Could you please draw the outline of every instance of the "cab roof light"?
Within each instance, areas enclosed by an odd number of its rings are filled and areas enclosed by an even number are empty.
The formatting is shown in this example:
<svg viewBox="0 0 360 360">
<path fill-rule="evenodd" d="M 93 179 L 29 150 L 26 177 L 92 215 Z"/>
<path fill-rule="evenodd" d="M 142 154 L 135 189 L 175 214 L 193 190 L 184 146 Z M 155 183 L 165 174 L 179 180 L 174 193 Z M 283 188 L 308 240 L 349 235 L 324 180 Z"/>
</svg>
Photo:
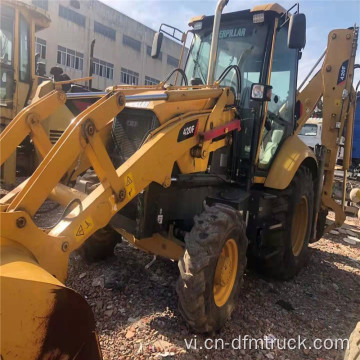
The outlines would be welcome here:
<svg viewBox="0 0 360 360">
<path fill-rule="evenodd" d="M 262 13 L 257 13 L 253 15 L 253 23 L 263 23 L 265 19 L 264 18 L 264 12 L 260 12 Z"/>
<path fill-rule="evenodd" d="M 196 21 L 198 22 L 194 22 L 193 25 L 193 29 L 196 30 L 201 30 L 202 28 L 202 21 Z"/>
</svg>

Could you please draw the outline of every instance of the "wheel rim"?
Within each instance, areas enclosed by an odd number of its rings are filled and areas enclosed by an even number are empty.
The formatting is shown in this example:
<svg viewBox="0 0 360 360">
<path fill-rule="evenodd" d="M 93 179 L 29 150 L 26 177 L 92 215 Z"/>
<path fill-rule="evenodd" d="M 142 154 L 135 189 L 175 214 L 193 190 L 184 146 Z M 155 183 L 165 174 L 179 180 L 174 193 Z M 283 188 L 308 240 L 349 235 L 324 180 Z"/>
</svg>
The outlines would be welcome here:
<svg viewBox="0 0 360 360">
<path fill-rule="evenodd" d="M 291 237 L 292 249 L 294 256 L 298 256 L 301 252 L 304 244 L 308 226 L 308 202 L 306 196 L 302 196 L 301 200 L 297 205 L 294 214 L 292 225 L 291 233 Z"/>
<path fill-rule="evenodd" d="M 213 289 L 214 297 L 215 304 L 219 307 L 223 306 L 227 301 L 232 291 L 235 282 L 238 264 L 238 249 L 237 244 L 235 240 L 231 238 L 226 241 L 219 256 L 215 272 L 214 281 L 214 285 Z"/>
</svg>

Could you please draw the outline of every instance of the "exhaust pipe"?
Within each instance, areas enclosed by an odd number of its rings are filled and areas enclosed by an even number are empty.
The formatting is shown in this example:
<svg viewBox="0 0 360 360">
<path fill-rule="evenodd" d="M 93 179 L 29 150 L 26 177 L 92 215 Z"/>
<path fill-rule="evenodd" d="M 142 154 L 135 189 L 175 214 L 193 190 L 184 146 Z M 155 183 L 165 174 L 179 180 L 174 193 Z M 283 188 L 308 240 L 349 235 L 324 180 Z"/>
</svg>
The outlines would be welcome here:
<svg viewBox="0 0 360 360">
<path fill-rule="evenodd" d="M 217 52 L 218 44 L 219 31 L 220 25 L 221 15 L 224 8 L 227 4 L 229 0 L 219 0 L 215 11 L 214 21 L 213 25 L 212 38 L 210 52 L 208 68 L 207 84 L 210 85 L 214 83 L 215 68 Z"/>
</svg>

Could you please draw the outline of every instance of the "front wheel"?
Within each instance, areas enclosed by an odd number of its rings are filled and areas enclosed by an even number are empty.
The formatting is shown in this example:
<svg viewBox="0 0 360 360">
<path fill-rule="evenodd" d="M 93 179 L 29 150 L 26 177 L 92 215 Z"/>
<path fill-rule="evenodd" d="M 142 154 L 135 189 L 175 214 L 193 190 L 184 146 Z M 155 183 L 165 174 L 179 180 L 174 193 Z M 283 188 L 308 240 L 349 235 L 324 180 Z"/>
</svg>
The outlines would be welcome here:
<svg viewBox="0 0 360 360">
<path fill-rule="evenodd" d="M 247 261 L 246 254 L 248 242 L 245 232 L 246 226 L 239 212 L 228 206 L 217 204 L 215 206 L 207 207 L 203 213 L 194 219 L 195 223 L 191 231 L 185 238 L 186 250 L 183 256 L 179 261 L 180 276 L 177 285 L 177 291 L 179 298 L 179 309 L 186 321 L 193 330 L 200 333 L 209 333 L 219 330 L 230 317 L 237 299 Z"/>
</svg>

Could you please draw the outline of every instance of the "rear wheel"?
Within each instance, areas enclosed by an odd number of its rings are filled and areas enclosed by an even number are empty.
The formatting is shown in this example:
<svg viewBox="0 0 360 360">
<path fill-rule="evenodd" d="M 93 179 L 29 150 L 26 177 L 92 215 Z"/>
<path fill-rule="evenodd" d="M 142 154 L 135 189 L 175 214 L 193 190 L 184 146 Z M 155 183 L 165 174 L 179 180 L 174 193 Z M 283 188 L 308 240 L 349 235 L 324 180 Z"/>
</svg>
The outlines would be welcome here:
<svg viewBox="0 0 360 360">
<path fill-rule="evenodd" d="M 326 209 L 320 209 L 320 210 L 318 213 L 318 217 L 316 225 L 316 241 L 320 240 L 323 237 L 325 228 L 326 226 L 326 219 L 328 214 L 328 210 Z"/>
<path fill-rule="evenodd" d="M 110 257 L 114 255 L 114 249 L 117 243 L 122 241 L 121 235 L 109 226 L 104 227 L 95 232 L 92 236 L 88 238 L 79 250 L 80 254 L 85 261 L 90 264 L 94 262 L 105 260 Z M 88 194 L 89 194 L 98 186 L 99 182 L 97 175 L 93 169 L 88 169 L 85 174 L 81 175 L 81 179 L 84 183 L 84 189 L 80 189 Z"/>
<path fill-rule="evenodd" d="M 191 231 L 185 238 L 186 250 L 183 256 L 179 261 L 180 276 L 177 285 L 177 291 L 179 298 L 179 310 L 191 328 L 196 332 L 207 333 L 219 330 L 230 317 L 236 302 L 246 265 L 246 253 L 248 241 L 245 234 L 245 224 L 239 212 L 228 206 L 218 204 L 211 207 L 207 207 L 205 211 L 194 219 L 195 223 Z"/>
<path fill-rule="evenodd" d="M 105 260 L 110 257 L 114 255 L 114 249 L 117 243 L 121 241 L 121 235 L 116 232 L 116 231 L 109 227 L 106 227 L 95 232 L 92 236 L 88 238 L 79 250 L 80 254 L 85 261 L 90 264 L 94 262 Z"/>
<path fill-rule="evenodd" d="M 281 239 L 271 244 L 274 256 L 258 261 L 261 269 L 267 274 L 284 280 L 289 279 L 296 275 L 305 264 L 308 258 L 308 246 L 311 233 L 313 214 L 314 192 L 312 175 L 308 167 L 301 166 L 297 172 L 288 188 L 278 194 L 278 206 L 274 206 L 273 214 L 273 218 L 282 223 Z"/>
</svg>

